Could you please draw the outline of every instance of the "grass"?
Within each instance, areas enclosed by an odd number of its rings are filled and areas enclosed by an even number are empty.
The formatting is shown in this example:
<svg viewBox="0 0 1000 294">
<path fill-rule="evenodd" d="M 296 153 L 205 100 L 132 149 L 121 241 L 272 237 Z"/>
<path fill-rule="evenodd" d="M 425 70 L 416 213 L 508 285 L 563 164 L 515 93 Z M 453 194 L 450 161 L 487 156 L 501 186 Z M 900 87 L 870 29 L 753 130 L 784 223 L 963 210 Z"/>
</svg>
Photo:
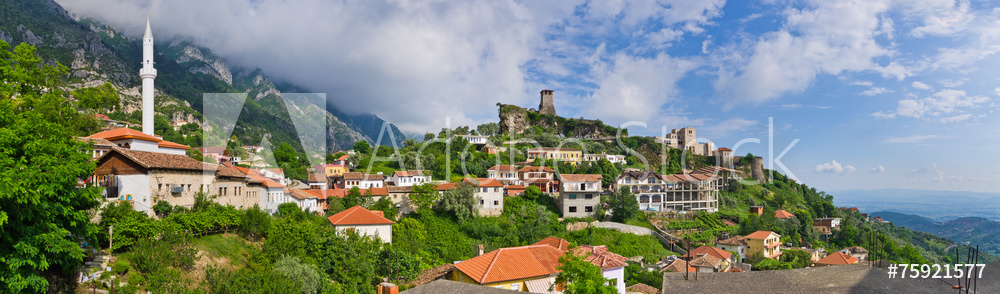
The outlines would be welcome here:
<svg viewBox="0 0 1000 294">
<path fill-rule="evenodd" d="M 192 242 L 195 247 L 215 257 L 224 257 L 235 263 L 242 263 L 249 254 L 250 250 L 258 250 L 238 236 L 233 234 L 218 234 L 205 236 L 197 239 Z"/>
</svg>

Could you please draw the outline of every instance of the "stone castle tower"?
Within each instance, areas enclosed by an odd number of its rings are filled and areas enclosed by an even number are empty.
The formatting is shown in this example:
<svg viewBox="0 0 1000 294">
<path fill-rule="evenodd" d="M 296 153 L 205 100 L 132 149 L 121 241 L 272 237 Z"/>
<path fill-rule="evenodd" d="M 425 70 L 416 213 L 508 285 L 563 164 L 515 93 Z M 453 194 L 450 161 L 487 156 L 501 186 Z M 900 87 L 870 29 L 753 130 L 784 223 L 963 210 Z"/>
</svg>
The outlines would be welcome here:
<svg viewBox="0 0 1000 294">
<path fill-rule="evenodd" d="M 553 90 L 542 90 L 540 94 L 541 94 L 540 104 L 538 109 L 538 113 L 542 114 L 546 114 L 556 116 L 556 111 L 554 106 L 553 97 Z"/>
</svg>

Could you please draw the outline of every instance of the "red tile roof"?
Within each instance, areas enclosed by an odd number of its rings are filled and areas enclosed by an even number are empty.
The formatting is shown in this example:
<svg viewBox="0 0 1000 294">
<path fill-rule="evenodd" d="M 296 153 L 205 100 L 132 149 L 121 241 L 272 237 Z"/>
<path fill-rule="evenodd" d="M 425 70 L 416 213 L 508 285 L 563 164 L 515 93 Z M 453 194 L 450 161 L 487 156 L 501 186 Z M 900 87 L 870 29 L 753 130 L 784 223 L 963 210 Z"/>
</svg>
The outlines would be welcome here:
<svg viewBox="0 0 1000 294">
<path fill-rule="evenodd" d="M 456 269 L 467 275 L 480 284 L 485 284 L 536 277 L 541 277 L 558 273 L 558 258 L 564 253 L 549 245 L 530 245 L 529 246 L 502 248 L 455 264 Z"/>
<path fill-rule="evenodd" d="M 684 269 L 688 262 L 680 258 L 678 258 L 663 268 L 661 272 L 665 271 L 684 272 Z M 697 270 L 695 267 L 687 266 L 687 272 L 696 272 Z"/>
<path fill-rule="evenodd" d="M 560 177 L 561 181 L 566 182 L 600 182 L 603 176 L 599 174 L 561 174 Z"/>
<path fill-rule="evenodd" d="M 725 239 L 716 241 L 716 244 L 730 245 L 735 246 L 741 246 L 739 245 L 747 246 L 746 237 L 741 236 L 737 236 L 727 239 Z"/>
<path fill-rule="evenodd" d="M 714 151 L 732 151 L 731 149 L 723 147 L 719 148 Z"/>
<path fill-rule="evenodd" d="M 163 153 L 133 150 L 118 148 L 113 148 L 98 160 L 98 166 L 107 158 L 111 158 L 111 153 L 119 153 L 140 165 L 149 169 L 193 170 L 198 171 L 214 169 L 214 165 L 206 164 L 185 155 L 179 155 Z"/>
<path fill-rule="evenodd" d="M 621 268 L 627 266 L 627 258 L 609 251 L 606 246 L 602 245 L 598 246 L 585 245 L 581 245 L 572 251 L 576 256 L 582 256 L 584 260 L 589 262 L 603 269 Z"/>
<path fill-rule="evenodd" d="M 761 240 L 766 239 L 774 232 L 768 231 L 764 231 L 760 230 L 762 231 L 757 231 L 753 233 L 746 236 L 746 238 L 751 239 L 757 239 Z"/>
<path fill-rule="evenodd" d="M 466 178 L 462 181 L 481 187 L 503 187 L 503 184 L 498 181 L 494 179 L 480 178 Z"/>
<path fill-rule="evenodd" d="M 295 198 L 300 200 L 307 199 L 314 199 L 318 198 L 316 195 L 309 193 L 304 190 L 300 189 L 289 189 L 289 195 Z"/>
<path fill-rule="evenodd" d="M 788 219 L 792 217 L 794 217 L 794 215 L 784 210 L 780 210 L 780 209 L 775 212 L 775 217 L 781 219 Z"/>
<path fill-rule="evenodd" d="M 158 143 L 159 147 L 182 149 L 189 149 L 191 148 L 185 145 L 167 141 L 161 139 L 127 127 L 114 129 L 101 132 L 88 136 L 88 138 L 112 140 L 135 139 L 154 142 Z"/>
<path fill-rule="evenodd" d="M 334 225 L 360 225 L 383 224 L 393 224 L 394 222 L 380 215 L 381 211 L 377 211 L 378 213 L 374 211 L 370 211 L 360 206 L 355 206 L 329 217 L 328 220 Z"/>
<path fill-rule="evenodd" d="M 359 172 L 349 172 L 343 174 L 343 178 L 347 180 L 376 180 L 380 181 L 384 180 L 384 176 L 377 174 L 370 174 Z"/>
<path fill-rule="evenodd" d="M 457 183 L 444 183 L 437 185 L 437 189 L 440 191 L 444 191 L 454 189 L 457 187 Z"/>
<path fill-rule="evenodd" d="M 400 177 L 411 177 L 411 175 L 406 171 L 395 171 L 394 174 L 395 176 Z"/>
<path fill-rule="evenodd" d="M 858 259 L 849 255 L 839 252 L 835 252 L 815 262 L 816 264 L 833 265 L 844 265 L 857 263 Z"/>
<path fill-rule="evenodd" d="M 661 293 L 660 289 L 656 288 L 652 286 L 641 283 L 632 285 L 626 288 L 626 292 L 629 293 L 655 294 L 659 294 Z"/>
<path fill-rule="evenodd" d="M 509 185 L 505 187 L 508 190 L 525 190 L 526 188 L 525 186 L 521 185 Z"/>
<path fill-rule="evenodd" d="M 531 166 L 527 166 L 517 170 L 520 172 L 550 172 L 550 173 L 554 172 L 554 170 L 548 167 Z"/>
<path fill-rule="evenodd" d="M 517 166 L 509 165 L 493 165 L 495 166 L 489 168 L 488 170 L 491 171 L 515 171 L 519 170 L 515 167 Z"/>
<path fill-rule="evenodd" d="M 559 250 L 564 252 L 568 251 L 570 243 L 562 238 L 550 236 L 532 245 L 548 245 L 553 247 Z"/>
<path fill-rule="evenodd" d="M 732 257 L 732 253 L 721 249 L 710 246 L 701 246 L 690 251 L 683 257 L 696 257 L 701 254 L 711 255 L 720 259 L 729 259 Z"/>
<path fill-rule="evenodd" d="M 388 188 L 383 187 L 381 188 L 358 189 L 362 196 L 365 196 L 370 191 L 372 196 L 388 196 L 389 194 Z M 345 188 L 338 188 L 334 189 L 327 189 L 324 193 L 329 197 L 344 198 L 348 194 L 351 189 Z"/>
</svg>

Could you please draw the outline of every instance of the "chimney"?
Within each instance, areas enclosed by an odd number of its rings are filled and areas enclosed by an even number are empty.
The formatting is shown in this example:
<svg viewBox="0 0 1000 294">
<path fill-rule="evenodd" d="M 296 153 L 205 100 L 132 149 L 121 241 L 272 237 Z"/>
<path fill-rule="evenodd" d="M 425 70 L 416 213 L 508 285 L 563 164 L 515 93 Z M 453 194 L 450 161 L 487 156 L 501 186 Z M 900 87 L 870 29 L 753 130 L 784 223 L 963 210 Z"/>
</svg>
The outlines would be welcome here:
<svg viewBox="0 0 1000 294">
<path fill-rule="evenodd" d="M 478 255 L 483 255 L 484 253 L 484 246 L 481 244 L 479 244 L 478 247 L 479 251 Z"/>
<path fill-rule="evenodd" d="M 399 292 L 398 287 L 394 284 L 386 282 L 378 284 L 377 286 L 376 293 L 379 294 L 398 294 Z"/>
</svg>

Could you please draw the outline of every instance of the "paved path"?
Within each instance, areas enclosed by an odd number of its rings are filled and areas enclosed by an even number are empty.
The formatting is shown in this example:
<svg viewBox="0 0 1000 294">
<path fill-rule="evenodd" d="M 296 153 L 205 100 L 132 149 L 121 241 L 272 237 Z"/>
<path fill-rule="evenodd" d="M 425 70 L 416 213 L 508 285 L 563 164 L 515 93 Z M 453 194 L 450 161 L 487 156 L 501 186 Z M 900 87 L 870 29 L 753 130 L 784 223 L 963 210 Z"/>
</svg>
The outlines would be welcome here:
<svg viewBox="0 0 1000 294">
<path fill-rule="evenodd" d="M 599 222 L 594 226 L 600 228 L 612 229 L 627 233 L 638 235 L 651 235 L 653 231 L 648 228 L 630 225 L 614 222 Z"/>
</svg>

